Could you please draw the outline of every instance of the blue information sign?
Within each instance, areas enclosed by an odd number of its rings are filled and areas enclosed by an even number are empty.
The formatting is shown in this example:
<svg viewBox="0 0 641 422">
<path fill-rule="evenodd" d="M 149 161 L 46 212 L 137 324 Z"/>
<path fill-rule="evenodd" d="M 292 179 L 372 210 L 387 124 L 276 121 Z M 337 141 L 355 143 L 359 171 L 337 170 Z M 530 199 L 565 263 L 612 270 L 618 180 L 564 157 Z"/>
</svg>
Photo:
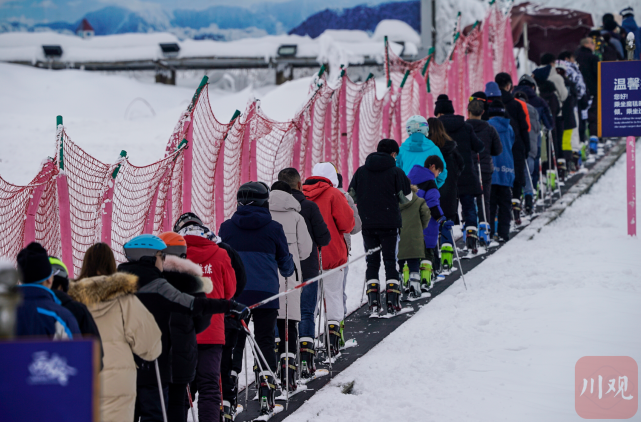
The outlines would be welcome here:
<svg viewBox="0 0 641 422">
<path fill-rule="evenodd" d="M 99 394 L 98 387 L 99 355 L 95 340 L 56 341 L 39 341 L 20 340 L 9 342 L 0 342 L 0 421 L 7 422 L 45 421 L 50 422 L 95 422 L 99 420 Z"/>
<path fill-rule="evenodd" d="M 621 61 L 617 62 L 599 62 L 599 93 L 598 116 L 598 128 L 599 136 L 612 137 L 641 136 L 641 61 Z"/>
</svg>

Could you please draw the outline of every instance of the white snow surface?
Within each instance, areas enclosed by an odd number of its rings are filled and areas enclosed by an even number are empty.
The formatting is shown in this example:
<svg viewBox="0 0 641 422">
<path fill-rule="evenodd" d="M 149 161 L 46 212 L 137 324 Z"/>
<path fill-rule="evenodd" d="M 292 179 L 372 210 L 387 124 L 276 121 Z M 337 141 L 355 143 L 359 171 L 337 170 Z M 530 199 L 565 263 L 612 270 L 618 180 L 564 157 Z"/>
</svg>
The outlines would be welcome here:
<svg viewBox="0 0 641 422">
<path fill-rule="evenodd" d="M 488 421 L 492 420 L 529 421 L 580 421 L 574 406 L 574 370 L 577 360 L 584 356 L 628 356 L 641 361 L 641 306 L 641 288 L 639 284 L 641 245 L 638 238 L 628 238 L 626 224 L 625 155 L 585 196 L 579 199 L 557 221 L 546 227 L 531 242 L 519 235 L 466 276 L 468 291 L 460 279 L 372 350 L 335 378 L 286 421 L 372 421 L 389 420 Z M 348 292 L 351 307 L 359 302 L 363 280 L 364 264 L 349 269 Z M 355 381 L 353 394 L 341 394 L 341 386 Z"/>
</svg>

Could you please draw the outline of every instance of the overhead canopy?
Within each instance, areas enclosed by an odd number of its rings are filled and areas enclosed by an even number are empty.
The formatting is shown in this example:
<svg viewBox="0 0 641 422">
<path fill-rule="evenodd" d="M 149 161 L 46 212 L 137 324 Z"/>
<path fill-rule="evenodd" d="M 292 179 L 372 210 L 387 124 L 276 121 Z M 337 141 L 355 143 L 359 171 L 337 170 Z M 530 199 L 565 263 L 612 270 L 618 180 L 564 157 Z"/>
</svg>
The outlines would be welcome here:
<svg viewBox="0 0 641 422">
<path fill-rule="evenodd" d="M 527 23 L 527 29 L 529 45 L 529 59 L 539 65 L 541 55 L 549 52 L 557 55 L 564 50 L 575 51 L 579 44 L 581 39 L 588 35 L 594 24 L 590 13 L 570 9 L 543 7 L 527 2 L 514 6 L 511 10 L 511 16 L 512 34 L 515 47 L 524 47 L 524 39 L 523 35 L 524 23 Z"/>
</svg>

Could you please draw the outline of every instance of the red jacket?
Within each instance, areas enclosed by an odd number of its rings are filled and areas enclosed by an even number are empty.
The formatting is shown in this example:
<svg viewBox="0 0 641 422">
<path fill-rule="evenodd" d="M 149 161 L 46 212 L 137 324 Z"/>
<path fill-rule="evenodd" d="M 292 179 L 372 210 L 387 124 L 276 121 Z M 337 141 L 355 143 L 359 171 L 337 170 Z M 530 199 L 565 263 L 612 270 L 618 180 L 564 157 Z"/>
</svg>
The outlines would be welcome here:
<svg viewBox="0 0 641 422">
<path fill-rule="evenodd" d="M 335 268 L 347 262 L 348 256 L 348 252 L 344 237 L 343 235 L 351 232 L 355 225 L 355 221 L 353 211 L 349 205 L 343 193 L 333 186 L 329 179 L 323 177 L 313 176 L 306 180 L 303 186 L 303 192 L 307 198 L 317 204 L 329 231 L 331 235 L 331 240 L 329 244 L 321 249 L 323 268 L 325 270 Z"/>
<path fill-rule="evenodd" d="M 209 298 L 218 299 L 231 299 L 235 293 L 236 287 L 235 273 L 231 265 L 231 261 L 226 251 L 210 240 L 197 236 L 189 235 L 184 236 L 187 246 L 187 258 L 200 266 L 203 271 L 203 276 L 211 279 L 213 286 L 213 290 L 205 296 Z M 210 327 L 197 335 L 197 344 L 225 344 L 224 321 L 224 314 L 216 314 L 212 316 Z"/>
</svg>

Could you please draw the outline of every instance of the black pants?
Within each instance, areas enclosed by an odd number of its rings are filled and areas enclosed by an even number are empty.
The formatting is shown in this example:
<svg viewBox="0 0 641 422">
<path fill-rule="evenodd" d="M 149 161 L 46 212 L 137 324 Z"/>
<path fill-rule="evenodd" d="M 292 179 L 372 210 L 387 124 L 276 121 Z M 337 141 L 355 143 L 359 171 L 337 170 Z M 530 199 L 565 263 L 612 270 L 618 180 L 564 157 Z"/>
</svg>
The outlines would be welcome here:
<svg viewBox="0 0 641 422">
<path fill-rule="evenodd" d="M 564 129 L 564 121 L 562 116 L 558 116 L 555 120 L 555 126 L 554 147 L 554 151 L 556 159 L 562 158 L 562 141 Z"/>
<path fill-rule="evenodd" d="M 186 422 L 189 409 L 189 402 L 187 394 L 187 384 L 179 383 L 169 383 L 169 397 L 167 409 L 168 422 Z"/>
<path fill-rule="evenodd" d="M 222 353 L 222 345 L 218 344 L 198 344 L 198 362 L 195 380 L 191 383 L 190 390 L 194 400 L 197 392 L 199 393 L 197 405 L 199 422 L 219 422 L 221 413 L 220 406 L 222 402 L 220 391 L 220 373 Z"/>
<path fill-rule="evenodd" d="M 596 95 L 595 95 L 591 106 L 588 111 L 588 128 L 590 136 L 598 136 L 598 99 Z"/>
<path fill-rule="evenodd" d="M 260 349 L 268 363 L 269 368 L 276 373 L 277 363 L 275 348 L 275 329 L 278 313 L 278 309 L 265 309 L 257 308 L 252 311 L 251 318 L 253 318 L 254 328 L 253 334 Z M 243 351 L 245 346 L 246 334 L 244 331 L 239 331 L 236 346 L 233 353 L 233 368 L 242 367 L 243 355 Z M 264 368 L 264 363 L 261 358 L 261 364 Z"/>
<path fill-rule="evenodd" d="M 382 253 L 386 276 L 386 280 L 399 280 L 399 274 L 397 269 L 396 250 L 398 238 L 398 229 L 363 229 L 362 233 L 365 249 L 366 250 L 372 249 L 381 246 L 381 252 L 374 253 L 366 257 L 367 264 L 366 275 L 367 280 L 378 279 L 379 275 L 380 262 Z"/>
<path fill-rule="evenodd" d="M 241 373 L 242 367 L 242 360 L 243 348 L 240 346 L 240 355 L 239 366 L 235 367 L 233 364 L 234 353 L 238 350 L 236 346 L 240 331 L 230 326 L 225 319 L 225 344 L 223 347 L 221 363 L 221 379 L 223 394 L 223 400 L 229 401 L 230 403 L 234 404 L 237 396 L 236 383 L 231 378 L 231 372 L 235 371 L 237 375 Z"/>
<path fill-rule="evenodd" d="M 487 222 L 489 218 L 490 214 L 490 203 L 492 180 L 492 173 L 482 174 L 483 194 L 476 197 L 476 203 L 478 211 L 478 218 L 479 222 Z M 481 200 L 484 200 L 484 209 L 482 209 L 483 205 Z"/>
<path fill-rule="evenodd" d="M 525 159 L 515 157 L 514 160 L 515 180 L 514 181 L 512 191 L 512 198 L 520 200 L 525 183 Z"/>
<path fill-rule="evenodd" d="M 137 385 L 134 420 L 136 422 L 163 422 L 164 420 L 162 410 L 158 385 L 154 383 L 155 384 Z M 165 404 L 168 404 L 169 389 L 168 385 L 163 385 L 163 395 Z"/>
<path fill-rule="evenodd" d="M 289 337 L 288 346 L 288 352 L 296 355 L 298 350 L 298 328 L 297 326 L 298 322 L 290 319 L 288 322 L 288 339 Z M 281 354 L 285 353 L 286 342 L 285 339 L 285 319 L 277 319 L 277 326 L 278 336 L 280 339 L 277 358 L 280 359 Z"/>
<path fill-rule="evenodd" d="M 490 225 L 492 237 L 496 233 L 503 239 L 509 239 L 509 233 L 512 210 L 511 200 L 512 196 L 510 186 L 492 185 L 491 197 L 490 214 L 491 223 Z M 495 221 L 498 214 L 498 229 L 495 231 Z"/>
</svg>

